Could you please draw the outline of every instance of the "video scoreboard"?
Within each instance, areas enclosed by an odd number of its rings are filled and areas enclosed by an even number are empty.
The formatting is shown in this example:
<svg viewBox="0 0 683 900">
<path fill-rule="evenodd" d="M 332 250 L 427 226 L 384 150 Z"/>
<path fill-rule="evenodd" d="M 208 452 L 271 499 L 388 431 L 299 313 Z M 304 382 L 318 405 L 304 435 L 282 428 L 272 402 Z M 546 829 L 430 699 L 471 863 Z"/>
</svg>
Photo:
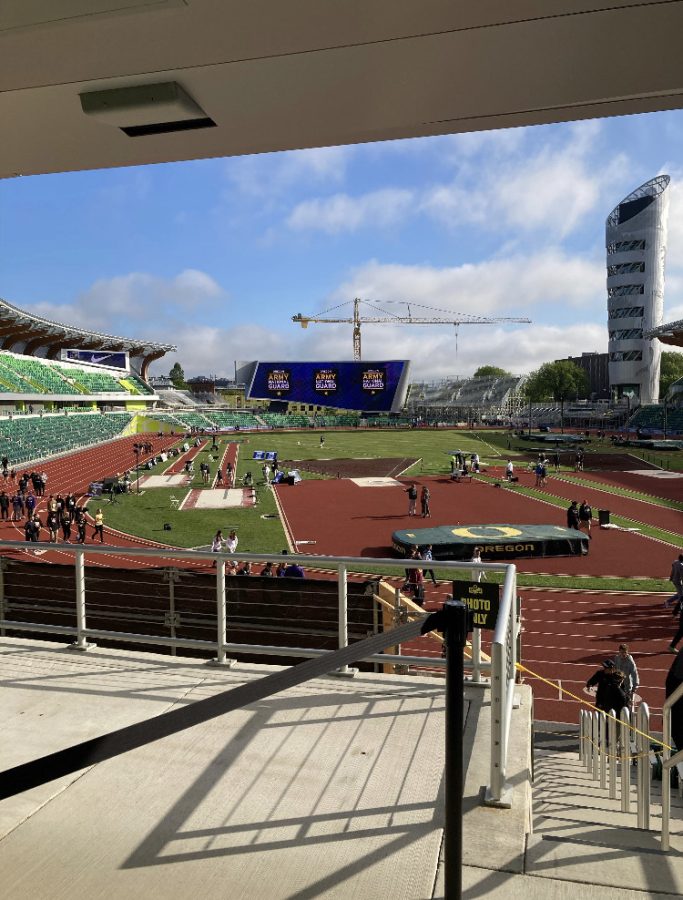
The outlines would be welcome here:
<svg viewBox="0 0 683 900">
<path fill-rule="evenodd" d="M 381 412 L 399 412 L 403 407 L 407 390 L 409 361 L 365 362 L 256 362 L 246 399 L 272 400 L 331 407 L 342 409 Z"/>
</svg>

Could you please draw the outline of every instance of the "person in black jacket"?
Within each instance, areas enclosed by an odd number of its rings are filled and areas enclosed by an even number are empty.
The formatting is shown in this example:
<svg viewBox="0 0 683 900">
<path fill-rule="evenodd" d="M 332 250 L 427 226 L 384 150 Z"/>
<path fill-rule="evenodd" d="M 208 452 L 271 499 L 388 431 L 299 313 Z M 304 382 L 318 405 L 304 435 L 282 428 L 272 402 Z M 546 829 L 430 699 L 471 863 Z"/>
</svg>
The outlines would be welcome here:
<svg viewBox="0 0 683 900">
<path fill-rule="evenodd" d="M 618 717 L 622 708 L 628 706 L 628 700 L 622 686 L 623 680 L 623 674 L 615 666 L 613 660 L 608 659 L 603 662 L 602 668 L 596 671 L 586 683 L 587 688 L 597 686 L 595 705 L 599 710 L 606 712 L 613 710 Z"/>
<path fill-rule="evenodd" d="M 573 500 L 567 510 L 567 527 L 571 529 L 579 530 L 580 521 L 578 507 L 578 501 Z"/>
<path fill-rule="evenodd" d="M 678 752 L 683 748 L 683 698 L 677 701 L 673 706 L 671 710 L 671 736 Z M 665 683 L 665 694 L 667 699 L 683 681 L 683 649 L 677 653 L 677 655 L 673 662 L 667 675 Z"/>
</svg>

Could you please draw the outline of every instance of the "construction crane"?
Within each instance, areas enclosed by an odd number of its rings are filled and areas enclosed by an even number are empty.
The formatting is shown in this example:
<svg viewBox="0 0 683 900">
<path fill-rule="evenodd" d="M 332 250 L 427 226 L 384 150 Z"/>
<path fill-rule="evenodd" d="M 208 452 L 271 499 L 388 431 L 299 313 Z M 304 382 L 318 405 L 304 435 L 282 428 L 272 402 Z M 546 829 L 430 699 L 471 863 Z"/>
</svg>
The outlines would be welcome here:
<svg viewBox="0 0 683 900">
<path fill-rule="evenodd" d="M 509 323 L 529 324 L 531 320 L 523 317 L 489 317 L 454 313 L 450 311 L 417 304 L 412 304 L 406 301 L 398 301 L 407 307 L 407 314 L 396 315 L 379 308 L 369 301 L 356 298 L 329 309 L 317 316 L 305 316 L 300 313 L 292 317 L 292 321 L 300 324 L 303 328 L 307 328 L 310 323 L 353 324 L 353 358 L 357 361 L 361 360 L 361 324 L 427 325 L 447 324 L 452 325 L 457 329 L 459 325 L 479 325 Z M 349 305 L 353 302 L 353 317 L 331 317 L 326 315 Z M 439 317 L 412 314 L 411 306 L 434 313 L 446 314 Z M 361 317 L 360 308 L 361 303 L 378 313 L 382 313 L 381 316 L 374 315 Z"/>
</svg>

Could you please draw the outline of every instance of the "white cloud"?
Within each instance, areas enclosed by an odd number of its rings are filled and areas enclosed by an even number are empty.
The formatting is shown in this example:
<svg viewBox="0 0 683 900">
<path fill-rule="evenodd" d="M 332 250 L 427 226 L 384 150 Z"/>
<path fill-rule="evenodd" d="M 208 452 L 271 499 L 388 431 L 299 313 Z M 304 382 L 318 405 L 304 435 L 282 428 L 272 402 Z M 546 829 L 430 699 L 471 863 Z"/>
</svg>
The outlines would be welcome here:
<svg viewBox="0 0 683 900">
<path fill-rule="evenodd" d="M 414 199 L 414 194 L 412 190 L 387 188 L 355 197 L 344 194 L 338 194 L 325 198 L 318 198 L 304 201 L 296 206 L 287 219 L 287 225 L 294 230 L 318 230 L 333 234 L 345 232 L 354 232 L 364 227 L 384 228 L 394 225 L 406 216 Z"/>
<path fill-rule="evenodd" d="M 549 142 L 530 157 L 519 133 L 513 134 L 516 139 L 483 141 L 483 135 L 472 136 L 470 148 L 465 136 L 459 136 L 465 156 L 453 182 L 435 185 L 424 193 L 419 206 L 424 212 L 453 227 L 473 223 L 493 231 L 502 230 L 544 233 L 563 238 L 575 231 L 590 213 L 607 203 L 607 198 L 626 170 L 626 157 L 620 153 L 598 167 L 593 164 L 592 152 L 601 129 L 600 123 L 579 123 L 569 129 L 569 137 L 559 146 Z M 489 143 L 496 152 L 477 159 L 477 169 L 471 165 L 470 155 L 481 151 Z"/>
<path fill-rule="evenodd" d="M 296 186 L 325 185 L 338 185 L 344 181 L 348 163 L 354 152 L 353 147 L 328 147 L 266 154 L 229 159 L 226 164 L 226 172 L 230 183 L 242 193 L 257 198 L 270 199 Z"/>
<path fill-rule="evenodd" d="M 344 193 L 308 199 L 296 205 L 286 221 L 290 228 L 316 230 L 333 234 L 356 231 L 368 225 L 386 227 L 419 215 L 427 216 L 450 228 L 474 225 L 491 232 L 532 233 L 562 239 L 578 229 L 591 213 L 608 206 L 616 186 L 620 186 L 628 169 L 626 156 L 617 153 L 595 165 L 596 147 L 603 127 L 598 122 L 586 122 L 564 127 L 563 132 L 555 132 L 537 150 L 529 149 L 533 129 L 516 129 L 449 136 L 418 144 L 424 152 L 434 154 L 456 172 L 451 179 L 416 189 L 389 187 L 354 196 Z M 561 134 L 561 144 L 555 134 Z"/>
<path fill-rule="evenodd" d="M 25 305 L 26 309 L 52 320 L 110 334 L 134 337 L 148 337 L 153 340 L 165 340 L 158 337 L 160 330 L 174 330 L 177 338 L 179 318 L 184 319 L 187 313 L 205 307 L 209 309 L 216 299 L 227 300 L 229 295 L 209 274 L 193 269 L 186 269 L 173 278 L 165 279 L 145 273 L 131 273 L 95 282 L 90 288 L 77 296 L 72 304 L 54 304 L 47 302 Z M 131 328 L 135 328 L 135 334 L 128 334 Z M 168 338 L 169 342 L 174 342 L 176 338 Z"/>
<path fill-rule="evenodd" d="M 381 263 L 372 261 L 353 272 L 350 278 L 334 292 L 333 299 L 340 302 L 356 296 L 382 304 L 388 302 L 408 301 L 443 310 L 476 315 L 523 315 L 532 307 L 558 305 L 584 308 L 605 300 L 605 262 L 570 256 L 557 249 L 549 249 L 532 256 L 518 256 L 446 268 Z"/>
</svg>

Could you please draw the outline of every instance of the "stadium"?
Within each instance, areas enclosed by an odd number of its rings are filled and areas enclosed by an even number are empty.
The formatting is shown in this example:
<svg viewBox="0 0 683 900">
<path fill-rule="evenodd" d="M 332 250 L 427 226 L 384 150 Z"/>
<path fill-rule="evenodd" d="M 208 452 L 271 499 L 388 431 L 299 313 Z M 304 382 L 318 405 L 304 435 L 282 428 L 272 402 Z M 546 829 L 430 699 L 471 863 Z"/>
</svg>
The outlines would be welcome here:
<svg viewBox="0 0 683 900">
<path fill-rule="evenodd" d="M 246 344 L 233 378 L 156 376 L 183 354 L 184 328 L 169 342 L 99 333 L 24 311 L 20 296 L 0 301 L 0 660 L 6 738 L 0 777 L 5 893 L 8 898 L 153 894 L 258 897 L 460 897 L 463 879 L 472 896 L 563 892 L 677 895 L 683 891 L 683 801 L 667 789 L 678 778 L 675 722 L 664 684 L 674 651 L 669 571 L 683 548 L 683 378 L 659 395 L 661 345 L 683 347 L 683 323 L 661 321 L 669 177 L 658 175 L 622 199 L 606 219 L 606 352 L 564 360 L 586 372 L 584 396 L 534 396 L 531 372 L 414 380 L 410 358 L 360 359 L 360 335 L 354 332 L 354 360 L 265 358 Z M 53 143 L 11 138 L 0 154 L 2 173 L 26 174 L 288 147 L 296 140 L 274 107 L 271 137 L 212 121 L 183 89 L 109 97 L 105 72 L 81 91 L 76 125 L 54 130 Z M 194 3 L 164 3 L 137 11 L 139 33 L 120 9 L 106 23 L 129 38 L 132 55 L 149 22 L 185 22 L 175 51 L 189 68 L 192 27 L 228 25 L 220 12 L 204 18 Z M 636 656 L 640 678 L 622 708 L 602 707 L 585 682 L 621 642 Z M 348 142 L 431 133 L 422 117 L 408 128 L 390 117 L 381 125 L 360 118 L 343 132 Z M 326 122 L 316 102 L 304 115 L 336 141 L 349 96 L 339 95 L 338 121 Z M 11 36 L 26 53 L 47 23 L 22 21 Z M 103 120 L 133 142 L 120 145 L 96 135 Z M 595 114 L 595 103 L 576 97 L 562 115 Z M 607 91 L 616 112 L 625 104 L 621 82 Z M 537 110 L 508 114 L 522 125 L 540 121 Z M 649 109 L 655 93 L 640 90 L 633 109 Z M 68 44 L 75 23 L 49 23 Z M 555 46 L 562 47 L 563 23 L 554 22 Z M 25 102 L 62 110 L 60 100 Z M 637 34 L 629 18 L 621 37 Z"/>
</svg>

